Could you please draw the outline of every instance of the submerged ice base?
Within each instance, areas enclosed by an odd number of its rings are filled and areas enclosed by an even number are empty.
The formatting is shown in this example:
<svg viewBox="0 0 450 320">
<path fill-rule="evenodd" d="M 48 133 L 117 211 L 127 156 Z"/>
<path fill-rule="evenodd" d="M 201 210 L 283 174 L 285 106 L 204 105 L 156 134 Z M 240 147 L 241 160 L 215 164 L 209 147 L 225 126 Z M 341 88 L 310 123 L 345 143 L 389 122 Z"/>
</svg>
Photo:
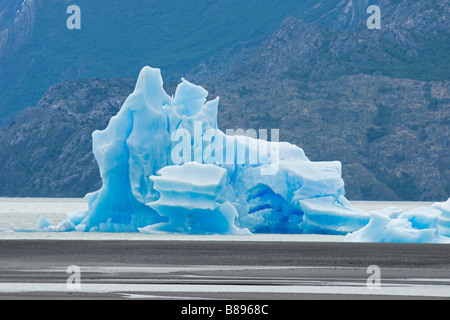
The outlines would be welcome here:
<svg viewBox="0 0 450 320">
<path fill-rule="evenodd" d="M 135 90 L 128 98 L 117 115 L 113 117 L 105 130 L 93 132 L 93 152 L 99 167 L 103 185 L 97 192 L 87 195 L 89 210 L 70 213 L 66 220 L 55 226 L 43 217 L 39 223 L 39 228 L 44 231 L 123 232 L 202 234 L 294 233 L 348 235 L 347 241 L 369 241 L 410 240 L 389 220 L 398 219 L 412 223 L 402 225 L 401 231 L 425 229 L 436 231 L 433 238 L 430 231 L 426 231 L 426 237 L 418 236 L 415 241 L 441 241 L 444 236 L 450 236 L 448 205 L 437 205 L 430 217 L 420 213 L 388 218 L 387 222 L 365 211 L 355 209 L 346 198 L 340 162 L 311 162 L 302 149 L 289 143 L 226 134 L 217 127 L 218 98 L 207 102 L 208 91 L 183 79 L 172 98 L 165 92 L 160 70 L 146 67 L 140 73 Z M 380 228 L 390 229 L 389 234 L 398 233 L 400 237 L 373 238 L 372 234 L 380 234 Z"/>
<path fill-rule="evenodd" d="M 413 243 L 450 243 L 450 198 L 447 202 L 441 203 L 437 203 L 430 207 L 417 208 L 407 212 L 403 212 L 399 209 L 394 207 L 375 212 L 372 212 L 370 220 L 368 224 L 359 230 L 349 234 L 345 237 L 345 241 L 350 242 L 390 242 Z"/>
</svg>

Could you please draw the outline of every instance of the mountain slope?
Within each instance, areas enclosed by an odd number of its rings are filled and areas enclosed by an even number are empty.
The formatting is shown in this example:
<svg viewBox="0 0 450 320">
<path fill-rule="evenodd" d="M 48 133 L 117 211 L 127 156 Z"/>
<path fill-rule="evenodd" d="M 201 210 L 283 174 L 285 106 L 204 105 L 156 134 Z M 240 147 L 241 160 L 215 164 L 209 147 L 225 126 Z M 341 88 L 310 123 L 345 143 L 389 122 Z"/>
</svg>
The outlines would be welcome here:
<svg viewBox="0 0 450 320">
<path fill-rule="evenodd" d="M 304 147 L 313 160 L 341 160 L 344 165 L 344 176 L 350 198 L 364 199 L 445 200 L 450 193 L 449 132 L 450 104 L 448 30 L 446 19 L 438 16 L 442 11 L 442 6 L 429 7 L 422 16 L 414 12 L 424 10 L 424 2 L 417 1 L 408 12 L 389 7 L 384 21 L 389 24 L 378 32 L 356 27 L 337 32 L 292 18 L 286 19 L 281 28 L 231 70 L 216 77 L 214 63 L 202 63 L 202 74 L 193 77 L 208 88 L 213 94 L 228 93 L 226 97 L 222 96 L 219 122 L 220 128 L 257 128 L 280 127 L 282 138 Z M 214 59 L 227 61 L 230 57 L 222 56 Z M 400 28 L 406 23 L 412 28 Z"/>
<path fill-rule="evenodd" d="M 36 107 L 30 108 L 20 114 L 14 122 L 0 129 L 0 193 L 4 196 L 48 196 L 59 197 L 64 196 L 81 197 L 90 191 L 94 191 L 101 186 L 101 182 L 96 164 L 92 152 L 92 140 L 91 135 L 94 130 L 103 129 L 108 123 L 110 118 L 117 113 L 127 96 L 132 90 L 134 82 L 125 80 L 109 80 L 91 79 L 74 82 L 63 82 L 52 87 L 42 99 Z"/>
<path fill-rule="evenodd" d="M 285 0 L 281 6 L 277 1 L 263 0 L 231 1 L 227 0 L 186 0 L 182 1 L 170 0 L 127 1 L 123 0 L 96 1 L 80 0 L 75 3 L 81 8 L 81 30 L 68 30 L 66 26 L 67 8 L 74 1 L 46 0 L 14 0 L 0 3 L 0 96 L 0 124 L 13 120 L 14 116 L 27 107 L 35 105 L 49 87 L 60 81 L 95 77 L 104 78 L 130 78 L 135 76 L 144 65 L 157 66 L 165 70 L 166 77 L 178 78 L 200 62 L 237 42 L 250 41 L 258 44 L 276 29 L 287 15 L 312 19 L 319 19 L 324 10 L 328 10 L 328 6 L 309 11 L 317 2 L 313 0 Z M 336 4 L 338 0 L 328 0 L 327 4 Z"/>
<path fill-rule="evenodd" d="M 343 172 L 348 199 L 385 200 L 419 200 L 444 201 L 450 195 L 450 105 L 448 1 L 382 1 L 383 24 L 381 30 L 368 30 L 365 26 L 367 1 L 340 0 L 335 2 L 321 1 L 302 8 L 305 19 L 287 18 L 271 34 L 224 41 L 213 50 L 198 56 L 180 68 L 186 70 L 194 60 L 200 61 L 185 78 L 208 89 L 211 97 L 220 96 L 219 126 L 222 130 L 240 128 L 280 128 L 281 139 L 301 146 L 312 160 L 339 160 L 343 162 Z M 93 80 L 66 81 L 53 86 L 36 107 L 27 109 L 12 123 L 0 130 L 0 181 L 0 196 L 81 196 L 100 187 L 97 167 L 91 152 L 91 133 L 96 129 L 103 129 L 132 89 L 134 80 Z M 171 94 L 177 81 L 173 81 L 173 71 L 162 69 Z M 181 67 L 181 62 L 169 54 L 168 60 Z M 178 52 L 171 46 L 171 54 Z M 162 65 L 147 63 L 157 68 Z M 106 74 L 115 68 L 105 69 Z"/>
<path fill-rule="evenodd" d="M 423 56 L 416 54 L 416 46 L 392 46 L 390 38 L 382 36 L 378 41 L 399 58 L 395 66 L 379 64 L 377 51 L 372 52 L 372 57 L 358 67 L 365 73 L 380 69 L 385 75 L 410 78 L 409 69 L 413 64 L 417 70 L 411 71 L 415 80 L 442 80 L 450 71 L 446 68 L 429 73 L 429 60 L 435 65 L 441 65 L 446 58 L 450 42 L 448 38 L 449 0 L 377 0 L 373 1 L 363 0 L 286 0 L 281 3 L 269 0 L 230 1 L 226 0 L 140 1 L 110 0 L 106 2 L 80 0 L 75 3 L 81 7 L 82 30 L 68 30 L 66 26 L 66 8 L 74 2 L 67 0 L 13 0 L 0 2 L 0 124 L 9 122 L 22 110 L 36 104 L 49 87 L 60 81 L 95 77 L 102 78 L 133 78 L 145 64 L 157 66 L 165 70 L 167 78 L 178 78 L 209 57 L 219 55 L 240 43 L 244 52 L 250 52 L 279 27 L 282 21 L 289 15 L 307 22 L 322 26 L 333 34 L 347 30 L 365 31 L 368 15 L 366 11 L 369 4 L 379 4 L 382 10 L 383 26 L 395 31 L 393 37 L 406 40 L 407 45 L 412 40 L 405 36 L 405 32 L 419 33 Z M 356 43 L 347 43 L 348 47 L 340 56 L 353 50 Z M 422 32 L 429 34 L 423 43 Z M 365 36 L 363 32 L 359 40 L 364 41 Z M 377 47 L 366 41 L 367 46 Z M 231 68 L 226 62 L 224 69 Z"/>
</svg>

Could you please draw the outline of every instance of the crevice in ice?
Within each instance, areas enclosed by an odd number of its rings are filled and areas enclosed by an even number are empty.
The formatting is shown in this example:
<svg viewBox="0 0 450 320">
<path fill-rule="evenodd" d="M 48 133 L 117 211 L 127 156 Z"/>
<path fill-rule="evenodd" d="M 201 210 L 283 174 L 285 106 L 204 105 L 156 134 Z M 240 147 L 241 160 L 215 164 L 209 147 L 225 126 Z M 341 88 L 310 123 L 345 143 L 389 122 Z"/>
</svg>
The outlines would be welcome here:
<svg viewBox="0 0 450 320">
<path fill-rule="evenodd" d="M 299 227 L 299 225 L 302 221 L 303 212 L 293 207 L 280 195 L 275 193 L 269 186 L 263 184 L 259 184 L 247 192 L 247 213 L 241 216 L 239 220 L 240 226 L 248 228 L 251 231 L 255 233 L 301 233 L 302 231 Z"/>
</svg>

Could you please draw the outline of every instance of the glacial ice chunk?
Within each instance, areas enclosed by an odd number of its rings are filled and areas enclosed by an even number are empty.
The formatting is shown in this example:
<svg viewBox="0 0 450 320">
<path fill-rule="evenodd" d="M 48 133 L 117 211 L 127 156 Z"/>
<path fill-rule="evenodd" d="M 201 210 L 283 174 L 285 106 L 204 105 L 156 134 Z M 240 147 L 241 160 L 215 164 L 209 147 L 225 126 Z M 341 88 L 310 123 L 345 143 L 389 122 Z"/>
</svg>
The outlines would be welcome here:
<svg viewBox="0 0 450 320">
<path fill-rule="evenodd" d="M 227 201 L 223 202 L 225 198 L 222 194 L 226 187 L 227 170 L 214 165 L 191 162 L 180 166 L 168 166 L 160 170 L 157 176 L 149 177 L 154 183 L 154 187 L 161 195 L 158 200 L 147 204 L 162 216 L 168 218 L 168 222 L 142 228 L 138 231 L 145 233 L 174 233 L 197 234 L 249 234 L 248 230 L 237 228 L 235 224 L 238 217 L 238 213 L 234 206 Z"/>
<path fill-rule="evenodd" d="M 405 219 L 411 222 L 413 228 L 419 229 L 423 229 L 432 228 L 437 229 L 437 225 L 438 221 L 442 214 L 440 210 L 432 208 L 417 208 L 410 211 L 403 213 L 398 216 L 398 219 Z"/>
<path fill-rule="evenodd" d="M 444 203 L 437 203 L 428 208 L 417 208 L 405 213 L 393 214 L 392 210 L 372 212 L 370 221 L 366 226 L 355 232 L 346 235 L 345 241 L 350 242 L 388 242 L 411 243 L 450 243 L 450 236 L 447 222 L 450 221 L 448 218 L 450 199 Z"/>
<path fill-rule="evenodd" d="M 439 232 L 442 236 L 449 237 L 450 237 L 450 197 L 447 201 L 447 202 L 440 203 L 436 203 L 431 207 L 438 210 L 442 212 L 443 213 L 439 216 L 437 224 Z"/>
<path fill-rule="evenodd" d="M 305 213 L 304 218 L 303 227 L 311 233 L 343 234 L 343 235 L 360 229 L 369 223 L 370 214 L 362 210 L 354 209 L 345 197 L 341 196 L 337 198 L 328 195 L 327 197 L 315 198 L 300 200 L 300 205 Z"/>
<path fill-rule="evenodd" d="M 324 233 L 342 233 L 363 225 L 367 219 L 358 210 L 354 210 L 345 199 L 344 183 L 342 179 L 340 162 L 311 162 L 302 149 L 289 143 L 244 136 L 234 129 L 232 135 L 227 135 L 217 127 L 217 117 L 219 98 L 207 102 L 208 91 L 183 79 L 177 88 L 173 98 L 164 91 L 160 70 L 146 67 L 140 73 L 134 92 L 128 98 L 117 115 L 113 117 L 105 130 L 93 132 L 93 148 L 103 182 L 102 189 L 87 196 L 89 207 L 87 211 L 70 214 L 67 218 L 75 227 L 77 231 L 130 232 L 234 233 L 250 232 L 303 233 L 319 229 Z M 334 216 L 337 209 L 343 222 L 347 217 L 352 223 L 346 227 L 333 216 L 331 223 L 323 219 L 321 224 L 312 217 L 318 217 L 317 206 L 307 205 L 311 200 L 321 204 L 321 213 Z M 275 130 L 271 137 L 278 136 Z"/>
<path fill-rule="evenodd" d="M 392 219 L 386 215 L 374 213 L 366 226 L 355 232 L 347 234 L 345 238 L 345 242 L 381 242 L 404 243 L 433 243 L 438 242 L 439 235 L 437 229 L 416 229 L 412 227 L 412 223 L 406 219 Z"/>
<path fill-rule="evenodd" d="M 44 216 L 41 215 L 38 224 L 38 228 L 40 231 L 49 232 L 71 232 L 76 231 L 76 229 L 74 225 L 71 221 L 67 220 L 62 220 L 59 224 L 55 226 L 49 219 Z"/>
<path fill-rule="evenodd" d="M 47 218 L 46 217 L 41 215 L 38 222 L 38 229 L 42 230 L 49 227 L 53 225 L 53 222 L 52 222 Z"/>
<path fill-rule="evenodd" d="M 206 234 L 291 233 L 348 234 L 347 241 L 408 241 L 425 242 L 440 241 L 446 236 L 450 236 L 450 200 L 427 209 L 405 213 L 393 208 L 371 214 L 354 208 L 346 198 L 340 161 L 314 162 L 309 160 L 302 149 L 289 143 L 278 141 L 279 132 L 271 129 L 271 142 L 267 138 L 267 132 L 248 129 L 246 132 L 234 129 L 220 130 L 217 125 L 219 98 L 207 102 L 208 91 L 183 79 L 177 88 L 174 96 L 169 96 L 164 89 L 160 70 L 146 67 L 141 71 L 134 91 L 127 99 L 118 113 L 110 121 L 105 130 L 93 132 L 93 151 L 103 183 L 101 189 L 85 196 L 90 209 L 69 214 L 66 220 L 55 226 L 43 218 L 38 222 L 41 229 L 51 231 L 169 233 Z"/>
</svg>

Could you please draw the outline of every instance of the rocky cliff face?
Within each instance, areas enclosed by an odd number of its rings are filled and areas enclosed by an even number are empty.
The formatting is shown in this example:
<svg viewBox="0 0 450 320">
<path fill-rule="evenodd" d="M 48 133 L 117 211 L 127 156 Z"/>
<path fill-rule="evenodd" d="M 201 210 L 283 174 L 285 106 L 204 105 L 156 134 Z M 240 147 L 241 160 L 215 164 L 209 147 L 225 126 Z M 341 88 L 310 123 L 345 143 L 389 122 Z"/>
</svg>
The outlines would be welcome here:
<svg viewBox="0 0 450 320">
<path fill-rule="evenodd" d="M 83 197 L 87 192 L 94 191 L 101 186 L 101 182 L 96 164 L 92 152 L 92 140 L 91 135 L 94 130 L 104 129 L 112 116 L 116 114 L 127 96 L 132 92 L 134 81 L 122 80 L 82 80 L 74 82 L 63 82 L 52 87 L 42 99 L 36 107 L 30 108 L 19 115 L 13 123 L 1 129 L 0 134 L 0 193 L 4 196 L 24 196 Z"/>
</svg>

